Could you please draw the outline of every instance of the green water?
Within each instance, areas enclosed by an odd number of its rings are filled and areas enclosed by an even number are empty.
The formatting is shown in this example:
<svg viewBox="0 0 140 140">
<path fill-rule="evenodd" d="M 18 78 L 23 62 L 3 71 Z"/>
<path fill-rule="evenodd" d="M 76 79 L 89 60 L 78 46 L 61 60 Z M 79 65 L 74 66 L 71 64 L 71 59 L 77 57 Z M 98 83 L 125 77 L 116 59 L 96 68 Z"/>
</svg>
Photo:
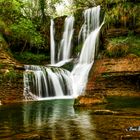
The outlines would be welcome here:
<svg viewBox="0 0 140 140">
<path fill-rule="evenodd" d="M 140 125 L 140 98 L 108 98 L 109 104 L 102 106 L 96 106 L 92 108 L 84 108 L 74 109 L 73 104 L 74 101 L 70 99 L 58 100 L 51 100 L 36 102 L 19 103 L 10 105 L 6 105 L 0 106 L 0 140 L 8 140 L 35 139 L 40 140 L 44 139 L 57 140 L 102 140 L 106 139 L 115 140 L 119 139 L 124 133 L 125 129 L 132 125 Z M 122 115 L 97 115 L 90 113 L 96 109 L 105 109 L 118 110 L 124 114 Z M 134 112 L 131 114 L 130 112 Z"/>
<path fill-rule="evenodd" d="M 107 99 L 109 103 L 107 104 L 107 108 L 110 109 L 125 109 L 132 108 L 130 109 L 135 108 L 140 108 L 140 97 L 108 97 Z"/>
</svg>

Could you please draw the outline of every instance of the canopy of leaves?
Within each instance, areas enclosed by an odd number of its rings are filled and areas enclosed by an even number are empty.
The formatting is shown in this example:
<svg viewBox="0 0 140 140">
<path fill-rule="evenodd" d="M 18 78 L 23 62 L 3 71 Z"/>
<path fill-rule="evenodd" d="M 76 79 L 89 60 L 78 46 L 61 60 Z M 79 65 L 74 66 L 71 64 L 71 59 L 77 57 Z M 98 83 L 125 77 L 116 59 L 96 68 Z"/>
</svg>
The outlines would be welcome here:
<svg viewBox="0 0 140 140">
<path fill-rule="evenodd" d="M 140 4 L 138 0 L 91 0 L 71 0 L 73 1 L 73 5 L 72 7 L 73 11 L 76 11 L 80 9 L 83 9 L 92 7 L 96 5 L 101 5 L 102 9 L 103 10 L 104 10 L 106 14 L 105 15 L 106 25 L 110 26 L 114 25 L 117 26 L 121 26 L 126 27 L 126 26 L 130 28 L 135 28 L 140 25 L 140 15 L 139 17 L 140 9 Z"/>
<path fill-rule="evenodd" d="M 39 49 L 42 45 L 42 48 L 44 44 L 44 40 L 42 36 L 37 30 L 37 26 L 36 24 L 32 22 L 32 20 L 25 16 L 24 12 L 23 11 L 25 4 L 19 0 L 0 0 L 0 8 L 1 6 L 0 13 L 0 25 L 1 35 L 7 42 L 11 48 L 15 47 L 16 45 L 16 49 L 18 47 L 17 51 L 24 51 L 25 48 L 27 48 L 27 45 L 34 47 L 36 47 Z M 21 45 L 18 45 L 19 44 Z"/>
</svg>

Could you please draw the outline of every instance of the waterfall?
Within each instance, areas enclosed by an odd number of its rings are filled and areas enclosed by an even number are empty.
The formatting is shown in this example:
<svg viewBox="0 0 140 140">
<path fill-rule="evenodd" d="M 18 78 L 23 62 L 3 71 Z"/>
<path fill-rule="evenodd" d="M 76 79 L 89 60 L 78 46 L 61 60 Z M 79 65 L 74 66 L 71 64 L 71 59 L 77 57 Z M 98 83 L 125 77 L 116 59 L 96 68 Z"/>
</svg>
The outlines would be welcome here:
<svg viewBox="0 0 140 140">
<path fill-rule="evenodd" d="M 54 22 L 52 18 L 51 20 L 50 33 L 50 43 L 51 47 L 50 51 L 51 57 L 51 64 L 55 64 L 55 47 L 54 34 Z"/>
<path fill-rule="evenodd" d="M 98 40 L 100 28 L 102 27 L 103 23 L 100 26 L 100 6 L 96 6 L 98 7 L 94 7 L 84 11 L 84 17 L 85 21 L 81 28 L 79 35 L 79 39 L 81 35 L 82 36 L 84 43 L 81 52 L 80 57 L 78 63 L 74 68 L 71 73 L 73 89 L 73 96 L 77 97 L 78 96 L 85 90 L 86 84 L 88 80 L 88 78 L 89 72 L 94 62 L 96 48 L 98 47 Z"/>
<path fill-rule="evenodd" d="M 72 40 L 74 29 L 73 30 L 74 21 L 74 17 L 72 16 L 70 16 L 66 18 L 65 21 L 63 36 L 60 44 L 60 47 L 58 55 L 58 62 L 63 61 L 65 61 L 69 59 L 71 54 L 72 44 Z"/>
<path fill-rule="evenodd" d="M 84 42 L 89 34 L 94 30 L 100 26 L 100 19 L 99 21 L 100 13 L 100 6 L 95 7 L 91 8 L 90 8 L 84 11 L 84 23 L 81 28 L 79 33 L 78 37 L 79 43 L 81 38 L 83 43 Z"/>
<path fill-rule="evenodd" d="M 59 67 L 72 60 L 71 58 L 70 60 L 72 48 L 72 41 L 74 30 L 73 26 L 74 24 L 74 18 L 73 16 L 69 16 L 67 17 L 66 17 L 64 25 L 64 30 L 63 35 L 61 40 L 59 50 L 58 48 L 57 62 L 56 64 L 55 58 L 56 54 L 55 45 L 54 37 L 54 33 L 53 28 L 54 30 L 54 23 L 52 19 L 51 21 L 50 31 L 51 33 L 51 66 L 55 66 Z"/>
<path fill-rule="evenodd" d="M 70 72 L 66 70 L 58 68 L 50 67 L 36 66 L 32 65 L 28 65 L 26 66 L 25 66 L 24 81 L 24 95 L 27 100 L 40 100 L 41 98 L 50 97 L 54 97 L 61 98 L 64 96 L 68 96 L 72 95 L 72 87 L 71 82 L 72 84 L 70 77 Z"/>
<path fill-rule="evenodd" d="M 82 26 L 78 37 L 80 42 L 82 38 L 83 45 L 77 64 L 76 64 L 71 72 L 68 71 L 58 67 L 70 61 L 72 44 L 72 39 L 74 30 L 73 27 L 74 21 L 74 17 L 70 16 L 65 19 L 65 22 L 64 31 L 60 46 L 60 49 L 58 53 L 58 63 L 55 63 L 55 52 L 54 31 L 54 23 L 52 19 L 51 21 L 50 31 L 51 33 L 51 64 L 53 64 L 53 67 L 47 66 L 48 67 L 38 66 L 25 66 L 24 81 L 24 95 L 26 99 L 30 99 L 39 100 L 48 98 L 61 98 L 76 97 L 82 94 L 85 89 L 87 81 L 88 81 L 88 76 L 91 68 L 94 62 L 96 51 L 97 53 L 99 37 L 99 32 L 103 24 L 103 22 L 100 26 L 100 6 L 98 6 L 85 10 L 84 13 L 84 23 Z"/>
</svg>

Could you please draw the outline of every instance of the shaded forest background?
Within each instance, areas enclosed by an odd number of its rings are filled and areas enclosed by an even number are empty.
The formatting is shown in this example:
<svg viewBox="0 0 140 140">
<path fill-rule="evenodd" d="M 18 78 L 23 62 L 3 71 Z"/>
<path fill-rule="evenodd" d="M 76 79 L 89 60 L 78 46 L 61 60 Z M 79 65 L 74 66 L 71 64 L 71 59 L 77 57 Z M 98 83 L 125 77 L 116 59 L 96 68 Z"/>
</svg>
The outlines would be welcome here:
<svg viewBox="0 0 140 140">
<path fill-rule="evenodd" d="M 101 5 L 102 10 L 101 17 L 105 16 L 105 22 L 104 26 L 102 30 L 101 37 L 100 58 L 109 57 L 122 57 L 126 56 L 135 57 L 140 57 L 140 42 L 139 38 L 140 28 L 140 15 L 139 17 L 140 9 L 140 4 L 139 0 L 97 0 L 93 1 L 87 0 L 79 0 L 69 1 L 70 5 L 62 12 L 62 16 L 58 15 L 57 10 L 57 6 L 62 3 L 62 0 L 29 0 L 31 1 L 25 0 L 26 1 L 18 0 L 0 0 L 0 42 L 2 47 L 7 51 L 11 53 L 14 58 L 23 63 L 30 64 L 44 64 L 49 61 L 50 53 L 50 19 L 54 18 L 56 25 L 56 41 L 59 42 L 63 34 L 59 31 L 63 32 L 64 17 L 69 14 L 73 14 L 75 17 L 75 26 L 74 49 L 74 54 L 78 53 L 81 47 L 77 42 L 77 38 L 76 37 L 79 31 L 82 24 L 83 19 L 82 14 L 83 10 L 97 5 Z"/>
</svg>

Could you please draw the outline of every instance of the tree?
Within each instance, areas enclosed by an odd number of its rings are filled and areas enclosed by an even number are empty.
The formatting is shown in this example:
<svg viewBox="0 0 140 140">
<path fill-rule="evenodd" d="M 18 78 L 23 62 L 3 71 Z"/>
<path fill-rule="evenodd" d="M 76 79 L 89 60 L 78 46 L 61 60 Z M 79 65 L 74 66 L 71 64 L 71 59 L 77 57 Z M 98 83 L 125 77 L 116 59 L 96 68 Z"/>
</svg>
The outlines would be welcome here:
<svg viewBox="0 0 140 140">
<path fill-rule="evenodd" d="M 26 48 L 27 48 L 27 43 L 29 47 L 28 48 L 35 47 L 40 48 L 40 46 L 43 46 L 44 42 L 44 40 L 41 34 L 36 30 L 36 26 L 29 18 L 25 16 L 22 9 L 24 8 L 24 3 L 19 0 L 0 0 L 0 8 L 1 6 L 0 13 L 0 18 L 1 34 L 7 42 L 9 45 L 9 46 L 11 49 L 16 48 L 17 50 L 22 52 Z"/>
</svg>

